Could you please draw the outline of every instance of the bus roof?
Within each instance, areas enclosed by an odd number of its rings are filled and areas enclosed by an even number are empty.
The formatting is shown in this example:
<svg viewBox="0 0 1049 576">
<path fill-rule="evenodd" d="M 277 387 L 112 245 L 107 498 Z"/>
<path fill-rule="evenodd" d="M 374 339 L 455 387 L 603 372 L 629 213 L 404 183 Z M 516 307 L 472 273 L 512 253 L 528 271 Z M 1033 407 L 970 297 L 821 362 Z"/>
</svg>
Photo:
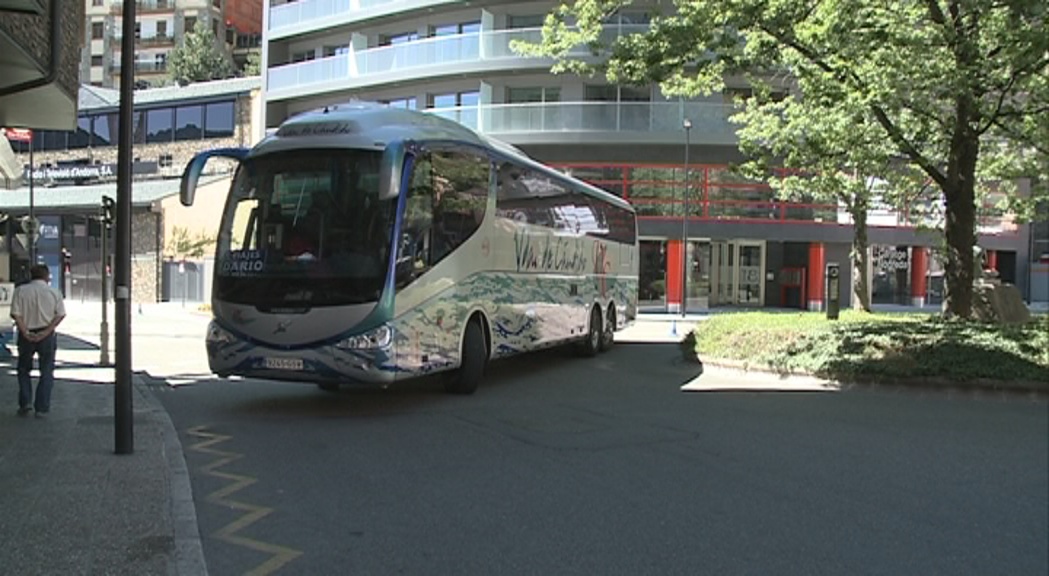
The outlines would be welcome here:
<svg viewBox="0 0 1049 576">
<path fill-rule="evenodd" d="M 310 138 L 310 147 L 353 148 L 383 151 L 388 143 L 396 141 L 454 141 L 485 148 L 496 157 L 525 166 L 551 177 L 573 185 L 587 194 L 632 211 L 633 207 L 622 198 L 558 171 L 532 158 L 512 145 L 476 132 L 454 121 L 429 113 L 392 107 L 374 102 L 351 101 L 344 104 L 332 105 L 299 114 L 288 119 L 253 148 L 249 157 L 304 147 L 303 138 Z"/>
</svg>

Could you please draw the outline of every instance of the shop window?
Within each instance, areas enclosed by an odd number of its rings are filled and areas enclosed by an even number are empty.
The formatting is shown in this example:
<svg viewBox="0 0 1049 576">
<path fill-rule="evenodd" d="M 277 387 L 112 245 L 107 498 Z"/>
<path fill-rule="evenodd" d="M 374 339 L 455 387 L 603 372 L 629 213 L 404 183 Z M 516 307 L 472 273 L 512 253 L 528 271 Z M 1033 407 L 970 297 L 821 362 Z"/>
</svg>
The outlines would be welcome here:
<svg viewBox="0 0 1049 576">
<path fill-rule="evenodd" d="M 232 137 L 234 134 L 234 102 L 226 102 L 206 104 L 205 131 L 205 138 L 217 138 Z"/>
<path fill-rule="evenodd" d="M 198 105 L 194 106 L 185 106 L 176 108 L 175 121 L 175 140 L 179 141 L 186 140 L 198 140 L 203 138 L 203 106 Z"/>
</svg>

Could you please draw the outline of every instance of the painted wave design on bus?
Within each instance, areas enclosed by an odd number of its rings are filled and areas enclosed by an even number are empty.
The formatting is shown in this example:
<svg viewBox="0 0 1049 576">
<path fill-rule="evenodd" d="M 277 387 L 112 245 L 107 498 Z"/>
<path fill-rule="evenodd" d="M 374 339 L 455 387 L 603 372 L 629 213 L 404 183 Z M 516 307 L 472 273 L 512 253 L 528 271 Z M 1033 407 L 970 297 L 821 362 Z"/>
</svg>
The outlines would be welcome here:
<svg viewBox="0 0 1049 576">
<path fill-rule="evenodd" d="M 620 306 L 625 305 L 637 286 L 637 280 L 608 277 L 581 277 L 575 295 L 571 293 L 571 283 L 562 278 L 546 278 L 542 276 L 510 273 L 478 273 L 391 321 L 399 370 L 409 374 L 424 374 L 455 366 L 458 362 L 460 339 L 464 329 L 463 324 L 472 312 L 483 309 L 490 321 L 495 357 L 507 356 L 541 347 L 568 334 L 585 329 L 591 301 L 611 298 Z"/>
</svg>

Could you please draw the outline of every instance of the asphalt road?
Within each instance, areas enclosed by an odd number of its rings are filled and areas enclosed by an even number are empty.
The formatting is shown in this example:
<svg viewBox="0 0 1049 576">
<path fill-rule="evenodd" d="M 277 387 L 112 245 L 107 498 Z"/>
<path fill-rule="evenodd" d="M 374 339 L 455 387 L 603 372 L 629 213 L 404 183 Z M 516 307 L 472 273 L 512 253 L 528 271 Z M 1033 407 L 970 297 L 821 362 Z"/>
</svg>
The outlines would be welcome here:
<svg viewBox="0 0 1049 576">
<path fill-rule="evenodd" d="M 558 350 L 497 363 L 476 396 L 447 397 L 433 381 L 382 391 L 343 391 L 331 395 L 306 384 L 171 378 L 172 387 L 159 378 L 155 390 L 179 431 L 190 472 L 209 574 L 466 574 L 691 574 L 973 574 L 1046 575 L 1049 567 L 1049 404 L 1031 397 L 856 388 L 841 392 L 681 392 L 680 387 L 698 374 L 697 366 L 682 363 L 673 344 L 622 345 L 597 359 L 578 359 Z"/>
</svg>

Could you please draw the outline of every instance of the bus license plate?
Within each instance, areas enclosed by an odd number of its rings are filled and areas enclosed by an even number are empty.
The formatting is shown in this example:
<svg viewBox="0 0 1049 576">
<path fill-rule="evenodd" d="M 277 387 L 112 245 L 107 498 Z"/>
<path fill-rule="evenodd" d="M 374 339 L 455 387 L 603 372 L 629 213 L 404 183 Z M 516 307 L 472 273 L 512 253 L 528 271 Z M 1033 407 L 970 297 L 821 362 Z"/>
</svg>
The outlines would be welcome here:
<svg viewBox="0 0 1049 576">
<path fill-rule="evenodd" d="M 264 367 L 268 369 L 285 370 L 303 370 L 304 366 L 303 360 L 299 358 L 286 358 L 266 357 L 264 360 Z"/>
</svg>

